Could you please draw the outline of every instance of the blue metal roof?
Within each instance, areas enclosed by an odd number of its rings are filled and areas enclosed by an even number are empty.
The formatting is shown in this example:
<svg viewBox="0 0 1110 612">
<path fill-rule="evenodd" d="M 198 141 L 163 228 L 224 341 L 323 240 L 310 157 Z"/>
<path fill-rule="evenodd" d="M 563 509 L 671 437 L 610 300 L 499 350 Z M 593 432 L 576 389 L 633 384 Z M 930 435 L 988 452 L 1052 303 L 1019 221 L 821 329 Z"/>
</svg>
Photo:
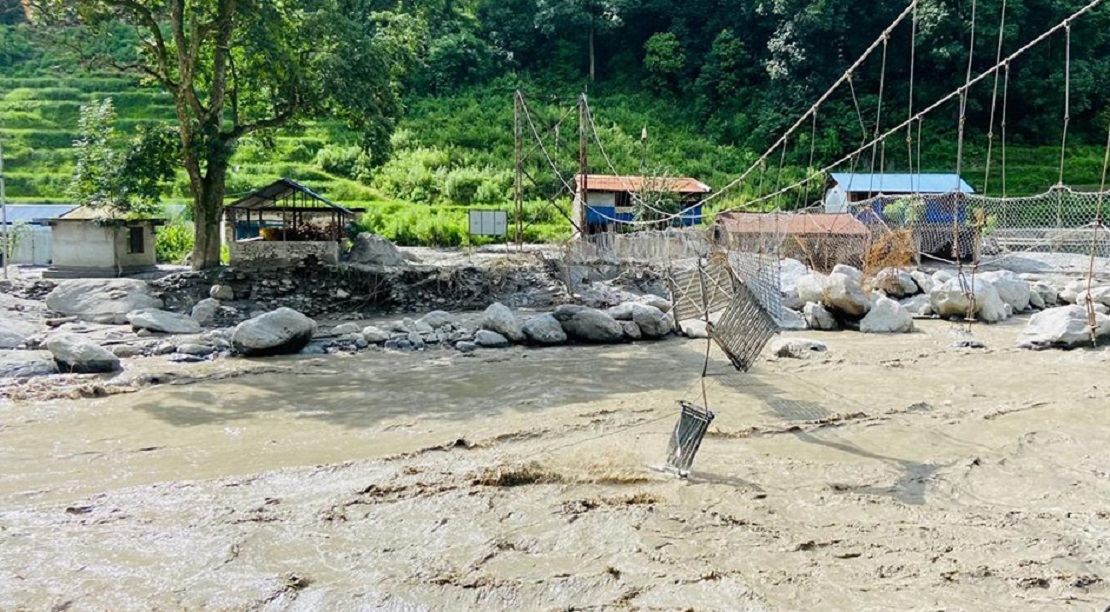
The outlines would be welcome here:
<svg viewBox="0 0 1110 612">
<path fill-rule="evenodd" d="M 76 208 L 76 205 L 56 205 L 44 204 L 24 205 L 18 204 L 14 205 L 10 204 L 6 206 L 6 215 L 9 224 L 20 223 L 32 224 L 40 220 L 53 219 L 58 217 Z"/>
<path fill-rule="evenodd" d="M 925 173 L 909 174 L 867 174 L 831 173 L 832 179 L 848 193 L 879 193 L 892 194 L 915 193 L 947 193 L 956 191 L 958 184 L 960 192 L 970 194 L 976 192 L 970 185 L 956 174 L 929 174 Z"/>
</svg>

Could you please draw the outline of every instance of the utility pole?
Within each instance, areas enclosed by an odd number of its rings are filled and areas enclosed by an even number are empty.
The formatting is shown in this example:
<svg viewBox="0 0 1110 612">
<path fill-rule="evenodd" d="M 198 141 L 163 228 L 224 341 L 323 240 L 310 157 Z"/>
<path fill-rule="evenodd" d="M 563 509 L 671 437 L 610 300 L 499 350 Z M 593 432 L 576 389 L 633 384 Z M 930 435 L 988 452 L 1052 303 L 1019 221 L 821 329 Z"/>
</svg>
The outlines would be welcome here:
<svg viewBox="0 0 1110 612">
<path fill-rule="evenodd" d="M 8 266 L 10 265 L 9 258 L 11 250 L 9 242 L 10 239 L 7 218 L 7 207 L 5 189 L 4 164 L 3 159 L 3 140 L 4 136 L 2 131 L 0 131 L 0 228 L 2 228 L 2 237 L 3 249 L 0 253 L 0 264 L 2 264 L 5 280 L 9 278 Z"/>
<path fill-rule="evenodd" d="M 524 101 L 521 93 L 518 89 L 514 95 L 514 151 L 515 161 L 514 196 L 516 223 L 516 240 L 519 251 L 523 251 L 523 132 L 522 118 Z"/>
<path fill-rule="evenodd" d="M 578 191 L 576 199 L 579 204 L 577 212 L 577 221 L 582 238 L 587 231 L 588 180 L 588 132 L 589 113 L 587 102 L 587 96 L 584 92 L 579 99 L 579 169 L 576 184 Z"/>
</svg>

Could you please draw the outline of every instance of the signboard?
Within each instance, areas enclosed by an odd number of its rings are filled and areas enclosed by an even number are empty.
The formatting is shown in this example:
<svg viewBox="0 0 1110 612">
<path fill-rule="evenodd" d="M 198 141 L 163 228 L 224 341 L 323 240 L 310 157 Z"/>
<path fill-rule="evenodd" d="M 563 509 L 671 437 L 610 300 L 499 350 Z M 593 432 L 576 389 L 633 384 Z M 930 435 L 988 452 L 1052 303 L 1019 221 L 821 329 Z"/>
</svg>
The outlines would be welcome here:
<svg viewBox="0 0 1110 612">
<path fill-rule="evenodd" d="M 479 236 L 502 236 L 506 235 L 508 226 L 507 219 L 507 213 L 504 211 L 482 210 L 469 210 L 469 234 Z"/>
</svg>

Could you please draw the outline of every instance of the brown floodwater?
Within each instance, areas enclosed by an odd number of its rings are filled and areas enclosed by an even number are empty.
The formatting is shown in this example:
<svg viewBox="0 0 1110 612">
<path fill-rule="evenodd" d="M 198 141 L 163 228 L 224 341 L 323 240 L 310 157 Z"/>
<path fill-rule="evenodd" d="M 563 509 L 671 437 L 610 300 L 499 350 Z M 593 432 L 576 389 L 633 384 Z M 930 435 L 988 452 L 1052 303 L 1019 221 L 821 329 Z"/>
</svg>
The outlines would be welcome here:
<svg viewBox="0 0 1110 612">
<path fill-rule="evenodd" d="M 805 333 L 828 344 L 829 353 L 806 360 L 761 360 L 750 374 L 735 373 L 715 349 L 704 394 L 717 415 L 687 481 L 657 472 L 680 398 L 700 402 L 703 342 L 674 340 L 653 344 L 483 352 L 473 358 L 446 352 L 268 360 L 265 373 L 148 389 L 102 399 L 0 404 L 0 609 L 429 610 L 503 609 L 782 610 L 1102 610 L 1110 601 L 1110 465 L 1104 449 L 1110 434 L 1110 354 L 1105 349 L 1034 353 L 1010 348 L 1022 325 L 1018 321 L 974 330 L 989 350 L 952 350 L 953 325 L 926 321 L 918 333 L 891 338 L 845 333 Z M 227 360 L 206 367 L 234 370 L 253 367 L 250 361 Z M 129 370 L 160 367 L 138 360 Z"/>
</svg>

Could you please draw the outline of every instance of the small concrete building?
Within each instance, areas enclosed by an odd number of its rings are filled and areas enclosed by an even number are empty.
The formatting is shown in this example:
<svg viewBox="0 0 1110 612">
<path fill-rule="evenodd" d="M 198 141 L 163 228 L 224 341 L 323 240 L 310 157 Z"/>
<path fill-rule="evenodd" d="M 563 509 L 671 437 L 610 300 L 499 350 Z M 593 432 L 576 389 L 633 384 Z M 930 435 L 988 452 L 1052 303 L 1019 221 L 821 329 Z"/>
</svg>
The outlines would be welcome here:
<svg viewBox="0 0 1110 612">
<path fill-rule="evenodd" d="M 686 177 L 654 177 L 578 174 L 576 178 L 573 215 L 586 235 L 614 230 L 619 224 L 636 220 L 635 200 L 651 196 L 670 200 L 676 209 L 685 212 L 669 223 L 661 222 L 661 227 L 676 226 L 692 226 L 700 223 L 702 215 L 701 200 L 712 191 L 709 186 L 695 179 Z"/>
<path fill-rule="evenodd" d="M 155 229 L 165 222 L 160 219 L 126 219 L 116 215 L 110 210 L 79 207 L 56 218 L 48 220 L 52 236 L 52 265 L 43 275 L 48 278 L 104 278 L 124 276 L 150 271 L 156 268 Z"/>
</svg>

